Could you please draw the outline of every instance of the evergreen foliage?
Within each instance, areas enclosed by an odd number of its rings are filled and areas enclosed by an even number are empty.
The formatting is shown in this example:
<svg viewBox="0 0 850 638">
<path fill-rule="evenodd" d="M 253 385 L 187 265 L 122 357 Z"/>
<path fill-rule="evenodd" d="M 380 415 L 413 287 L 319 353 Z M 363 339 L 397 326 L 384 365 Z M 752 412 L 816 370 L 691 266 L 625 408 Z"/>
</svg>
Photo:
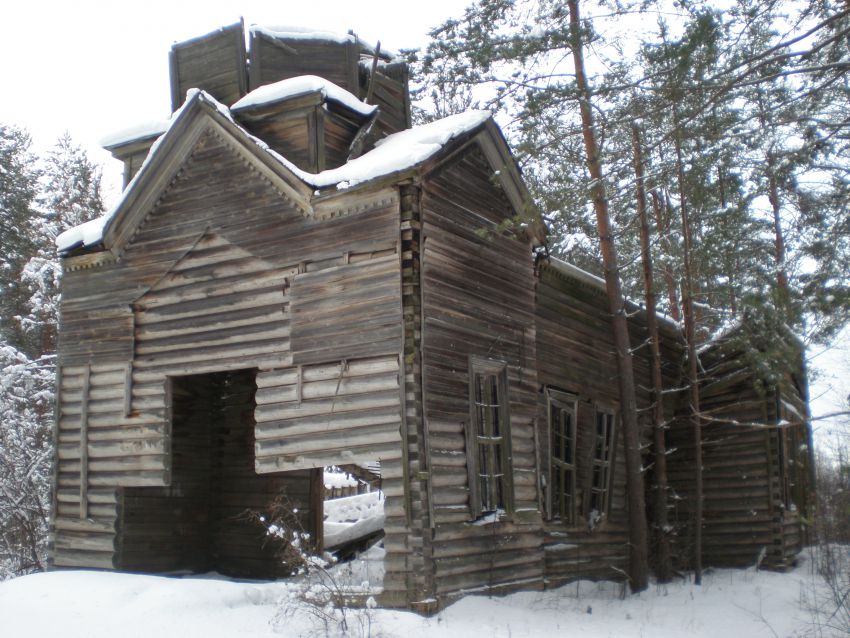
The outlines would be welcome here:
<svg viewBox="0 0 850 638">
<path fill-rule="evenodd" d="M 0 260 L 0 301 L 3 313 L 0 325 L 0 580 L 45 568 L 50 496 L 50 476 L 54 447 L 52 441 L 56 343 L 61 267 L 55 250 L 54 237 L 67 228 L 96 217 L 104 212 L 100 189 L 100 171 L 66 133 L 42 162 L 31 153 L 29 135 L 18 129 L 0 125 L 0 237 L 3 251 Z"/>
<path fill-rule="evenodd" d="M 638 122 L 644 135 L 648 186 L 665 205 L 654 229 L 658 287 L 669 286 L 668 268 L 676 287 L 682 274 L 679 205 L 690 203 L 693 244 L 692 264 L 701 341 L 748 313 L 773 314 L 812 341 L 825 341 L 847 322 L 850 287 L 847 196 L 850 186 L 848 92 L 850 9 L 839 3 L 779 3 L 772 0 L 739 0 L 722 11 L 709 2 L 674 4 L 659 1 L 598 3 L 584 23 L 584 39 L 593 55 L 590 81 L 612 215 L 623 260 L 622 277 L 628 295 L 642 296 L 630 159 L 630 125 Z M 473 106 L 497 109 L 537 200 L 550 222 L 553 253 L 599 273 L 599 246 L 590 205 L 590 181 L 582 154 L 576 85 L 568 63 L 571 53 L 565 4 L 551 0 L 481 0 L 468 8 L 463 16 L 435 28 L 430 46 L 412 59 L 419 74 L 418 101 L 441 112 Z M 678 181 L 677 137 L 680 142 L 682 181 Z M 668 293 L 661 308 L 674 315 Z"/>
</svg>

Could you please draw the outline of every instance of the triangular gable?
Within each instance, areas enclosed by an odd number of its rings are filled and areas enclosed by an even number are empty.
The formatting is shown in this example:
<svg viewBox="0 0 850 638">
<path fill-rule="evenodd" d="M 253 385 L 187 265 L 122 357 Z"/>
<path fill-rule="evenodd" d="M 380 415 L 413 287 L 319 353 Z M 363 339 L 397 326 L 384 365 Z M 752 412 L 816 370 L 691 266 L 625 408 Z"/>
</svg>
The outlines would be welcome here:
<svg viewBox="0 0 850 638">
<path fill-rule="evenodd" d="M 339 183 L 330 183 L 314 193 L 311 203 L 318 217 L 327 216 L 327 212 L 339 207 L 355 191 L 367 192 L 390 186 L 411 178 L 424 177 L 474 146 L 478 147 L 487 161 L 506 197 L 514 210 L 517 217 L 526 220 L 525 235 L 535 245 L 545 244 L 546 228 L 539 211 L 524 182 L 516 162 L 498 126 L 490 116 L 480 123 L 450 138 L 437 150 L 418 162 L 406 164 L 402 161 L 398 170 L 377 170 L 375 176 L 364 180 L 358 173 L 356 185 L 333 191 L 349 181 L 346 166 L 324 172 L 317 177 L 334 174 L 340 179 Z M 371 151 L 360 158 L 369 161 Z"/>
<path fill-rule="evenodd" d="M 278 267 L 271 264 L 231 242 L 225 237 L 208 229 L 203 230 L 182 254 L 181 256 L 174 260 L 162 275 L 132 302 L 133 305 L 141 303 L 146 295 L 184 284 L 198 285 L 198 298 L 203 298 L 207 291 L 201 285 L 207 285 L 222 274 L 223 270 L 220 264 L 230 262 L 242 262 L 242 268 L 251 272 L 278 271 Z M 203 275 L 203 266 L 216 266 Z M 188 278 L 182 272 L 193 270 L 192 276 Z M 245 267 L 245 262 L 250 262 L 254 265 L 249 268 Z M 208 255 L 213 250 L 217 251 L 215 255 Z"/>
<path fill-rule="evenodd" d="M 271 154 L 220 110 L 215 100 L 199 90 L 193 93 L 181 109 L 169 128 L 152 149 L 147 161 L 125 191 L 120 202 L 108 220 L 104 233 L 104 246 L 119 257 L 133 235 L 205 133 L 212 131 L 244 159 L 276 188 L 284 198 L 289 200 L 306 215 L 311 214 L 310 198 L 311 188 L 283 163 Z"/>
<path fill-rule="evenodd" d="M 471 131 L 469 136 L 460 137 L 448 144 L 432 158 L 422 170 L 426 174 L 434 170 L 466 150 L 471 145 L 477 145 L 486 159 L 494 173 L 496 180 L 513 208 L 516 217 L 526 221 L 527 226 L 525 230 L 528 239 L 536 245 L 544 245 L 546 238 L 546 227 L 539 210 L 525 184 L 515 159 L 499 127 L 491 117 L 486 120 L 481 126 Z"/>
</svg>

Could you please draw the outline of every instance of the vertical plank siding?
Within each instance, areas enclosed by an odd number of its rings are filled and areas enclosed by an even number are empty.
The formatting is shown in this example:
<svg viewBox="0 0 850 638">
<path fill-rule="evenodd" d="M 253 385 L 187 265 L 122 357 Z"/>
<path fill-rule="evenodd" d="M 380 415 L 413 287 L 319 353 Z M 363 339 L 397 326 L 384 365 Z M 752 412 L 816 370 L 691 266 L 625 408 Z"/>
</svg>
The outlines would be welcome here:
<svg viewBox="0 0 850 638">
<path fill-rule="evenodd" d="M 379 105 L 379 110 L 374 135 L 378 138 L 410 128 L 411 124 L 407 70 L 406 65 L 398 65 L 402 70 L 393 77 L 383 72 L 387 65 L 379 64 L 373 77 L 371 70 L 371 60 L 363 62 L 360 66 L 360 96 L 366 96 L 371 82 L 373 94 L 371 103 Z"/>
<path fill-rule="evenodd" d="M 422 197 L 423 272 L 422 339 L 424 415 L 430 454 L 429 478 L 433 495 L 432 563 L 437 597 L 465 590 L 542 586 L 543 568 L 535 460 L 533 422 L 537 415 L 533 275 L 528 245 L 497 235 L 495 226 L 513 213 L 510 204 L 492 181 L 493 171 L 479 151 L 471 150 L 445 166 L 425 182 Z M 505 362 L 507 371 L 513 475 L 514 507 L 501 521 L 475 525 L 471 515 L 464 430 L 469 418 L 469 356 Z"/>
<path fill-rule="evenodd" d="M 250 35 L 250 86 L 251 90 L 263 85 L 294 77 L 310 74 L 317 75 L 327 79 L 359 97 L 357 82 L 357 63 L 359 56 L 359 49 L 354 42 L 337 43 L 323 40 L 272 38 L 260 32 L 252 31 Z"/>
<path fill-rule="evenodd" d="M 185 99 L 186 93 L 190 88 L 200 88 L 206 91 L 222 102 L 229 105 L 234 103 L 247 93 L 247 74 L 245 45 L 242 22 L 195 39 L 177 44 L 172 47 L 170 58 L 170 69 L 172 88 L 172 110 L 177 110 Z"/>
</svg>

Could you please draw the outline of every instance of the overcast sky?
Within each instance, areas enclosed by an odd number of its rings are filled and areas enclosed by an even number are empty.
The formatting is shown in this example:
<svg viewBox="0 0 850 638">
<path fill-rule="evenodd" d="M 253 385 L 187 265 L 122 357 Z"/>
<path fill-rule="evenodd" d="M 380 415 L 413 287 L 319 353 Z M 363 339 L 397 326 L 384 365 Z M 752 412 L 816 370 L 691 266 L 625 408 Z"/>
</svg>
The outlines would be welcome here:
<svg viewBox="0 0 850 638">
<path fill-rule="evenodd" d="M 109 200 L 114 199 L 120 186 L 121 165 L 98 146 L 101 139 L 110 133 L 146 121 L 166 119 L 170 114 L 168 55 L 171 45 L 233 23 L 244 17 L 246 24 L 291 25 L 343 32 L 350 30 L 371 43 L 381 39 L 383 49 L 412 48 L 426 44 L 428 30 L 450 17 L 460 16 L 469 0 L 429 0 L 417 3 L 394 0 L 280 0 L 275 2 L 251 0 L 207 0 L 203 2 L 176 0 L 140 0 L 130 3 L 121 2 L 17 0 L 5 3 L 0 15 L 0 122 L 28 129 L 39 151 L 49 147 L 65 130 L 98 161 L 104 164 Z"/>
<path fill-rule="evenodd" d="M 470 0 L 428 0 L 414 3 L 395 0 L 285 0 L 274 2 L 254 0 L 207 0 L 203 2 L 176 0 L 141 0 L 132 3 L 98 2 L 91 0 L 16 0 L 4 4 L 0 17 L 0 122 L 29 129 L 39 152 L 49 148 L 65 130 L 104 167 L 108 205 L 117 197 L 121 182 L 122 165 L 99 147 L 99 141 L 112 132 L 147 121 L 166 119 L 170 114 L 170 88 L 168 74 L 168 53 L 172 44 L 245 19 L 246 24 L 291 25 L 344 32 L 350 29 L 369 42 L 381 41 L 384 49 L 413 48 L 427 43 L 427 31 L 451 17 L 459 17 Z M 841 408 L 850 386 L 850 335 L 845 334 L 840 348 L 814 358 L 813 366 L 824 371 L 812 388 L 813 414 L 824 414 Z M 823 435 L 824 421 L 814 423 Z"/>
</svg>

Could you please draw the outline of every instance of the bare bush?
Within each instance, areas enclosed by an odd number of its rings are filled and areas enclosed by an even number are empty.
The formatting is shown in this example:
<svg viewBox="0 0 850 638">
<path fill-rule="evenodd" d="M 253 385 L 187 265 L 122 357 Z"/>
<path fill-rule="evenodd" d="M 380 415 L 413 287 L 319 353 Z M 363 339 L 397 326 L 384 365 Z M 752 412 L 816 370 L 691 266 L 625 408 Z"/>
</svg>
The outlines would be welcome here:
<svg viewBox="0 0 850 638">
<path fill-rule="evenodd" d="M 367 581 L 354 586 L 336 566 L 334 557 L 327 553 L 319 553 L 320 539 L 314 539 L 304 528 L 298 508 L 284 495 L 279 495 L 270 506 L 268 515 L 253 514 L 254 519 L 264 526 L 271 542 L 278 546 L 277 556 L 290 568 L 293 575 L 298 577 L 295 587 L 289 589 L 281 602 L 273 622 L 276 628 L 281 628 L 291 620 L 305 618 L 314 629 L 317 635 L 369 638 L 373 636 L 373 610 L 377 605 Z"/>
</svg>

